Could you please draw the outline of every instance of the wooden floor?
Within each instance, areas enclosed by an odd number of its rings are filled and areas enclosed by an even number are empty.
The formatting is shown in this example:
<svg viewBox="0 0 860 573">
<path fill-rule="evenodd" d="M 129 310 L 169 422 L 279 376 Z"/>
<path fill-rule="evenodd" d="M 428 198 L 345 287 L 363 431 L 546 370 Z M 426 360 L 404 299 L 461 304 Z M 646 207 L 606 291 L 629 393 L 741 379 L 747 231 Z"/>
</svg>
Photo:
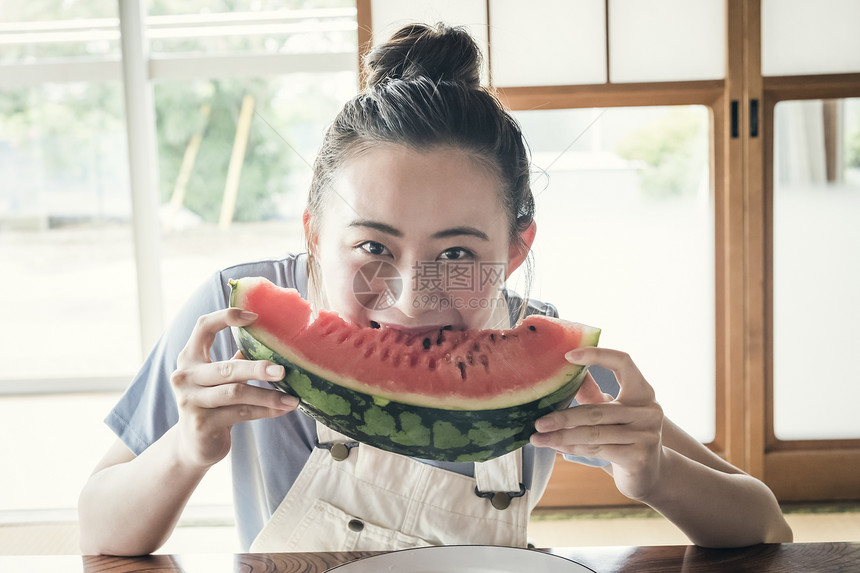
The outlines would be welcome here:
<svg viewBox="0 0 860 573">
<path fill-rule="evenodd" d="M 689 544 L 687 538 L 672 524 L 654 512 L 640 509 L 614 509 L 605 511 L 585 510 L 560 511 L 538 510 L 533 516 L 529 531 L 532 542 L 539 547 L 618 545 L 662 545 Z M 786 517 L 793 530 L 796 542 L 841 541 L 860 542 L 860 504 L 835 506 L 797 506 L 785 508 Z M 77 523 L 69 521 L 53 523 L 12 523 L 0 524 L 0 555 L 41 554 L 74 554 L 79 553 Z M 240 552 L 234 528 L 230 524 L 206 523 L 204 519 L 182 522 L 160 553 L 195 553 Z"/>
</svg>

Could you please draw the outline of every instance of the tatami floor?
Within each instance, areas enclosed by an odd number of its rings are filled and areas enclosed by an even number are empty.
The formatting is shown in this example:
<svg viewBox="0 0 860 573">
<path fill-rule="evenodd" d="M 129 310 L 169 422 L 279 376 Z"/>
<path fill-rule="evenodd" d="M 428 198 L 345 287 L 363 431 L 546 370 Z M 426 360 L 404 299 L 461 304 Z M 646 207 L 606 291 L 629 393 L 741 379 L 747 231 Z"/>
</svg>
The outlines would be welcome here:
<svg viewBox="0 0 860 573">
<path fill-rule="evenodd" d="M 554 511 L 540 509 L 534 514 L 530 526 L 530 537 L 537 547 L 547 547 L 617 545 L 662 545 L 689 544 L 688 540 L 674 525 L 650 510 L 632 509 Z M 784 506 L 786 517 L 793 530 L 796 542 L 847 541 L 860 542 L 860 503 L 854 504 Z M 48 523 L 0 523 L 0 555 L 45 554 L 78 554 L 78 533 L 75 521 Z M 161 552 L 168 553 L 219 553 L 240 551 L 232 524 L 225 522 L 219 523 L 210 517 L 203 516 L 183 521 Z"/>
<path fill-rule="evenodd" d="M 689 544 L 687 537 L 670 522 L 650 509 L 635 508 L 605 511 L 574 510 L 559 512 L 537 510 L 533 515 L 529 533 L 537 547 L 616 545 L 662 545 Z M 784 507 L 785 516 L 793 531 L 795 542 L 848 541 L 860 542 L 860 504 L 843 504 L 839 505 L 797 505 Z"/>
</svg>

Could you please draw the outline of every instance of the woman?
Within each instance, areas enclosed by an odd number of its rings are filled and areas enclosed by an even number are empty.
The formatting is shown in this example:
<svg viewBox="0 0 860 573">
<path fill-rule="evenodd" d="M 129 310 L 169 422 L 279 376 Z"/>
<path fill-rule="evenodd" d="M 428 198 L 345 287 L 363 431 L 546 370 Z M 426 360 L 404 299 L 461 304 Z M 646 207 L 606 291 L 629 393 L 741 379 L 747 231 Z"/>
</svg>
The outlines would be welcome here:
<svg viewBox="0 0 860 573">
<path fill-rule="evenodd" d="M 605 395 L 590 376 L 576 398 L 581 405 L 540 419 L 530 445 L 485 464 L 435 463 L 387 453 L 363 445 L 351 448 L 345 459 L 335 459 L 333 444 L 350 441 L 295 411 L 298 402 L 265 384 L 285 376 L 280 365 L 242 360 L 225 327 L 253 324 L 255 315 L 227 308 L 228 279 L 262 275 L 282 286 L 296 287 L 318 309 L 327 308 L 360 325 L 411 331 L 508 327 L 528 313 L 556 314 L 553 306 L 524 301 L 495 282 L 481 282 L 469 290 L 447 291 L 405 279 L 405 290 L 390 306 L 365 308 L 352 292 L 353 277 L 364 264 L 383 261 L 410 279 L 420 265 L 461 263 L 502 265 L 505 278 L 526 261 L 536 230 L 527 151 L 519 127 L 494 96 L 479 85 L 480 54 L 470 36 L 460 29 L 414 25 L 402 29 L 367 57 L 368 87 L 345 106 L 328 131 L 316 163 L 304 222 L 308 254 L 239 265 L 216 274 L 183 309 L 107 421 L 119 438 L 98 465 L 82 493 L 79 506 L 83 552 L 134 554 L 153 552 L 167 539 L 194 489 L 208 469 L 231 452 L 237 521 L 243 546 L 259 551 L 393 549 L 426 544 L 480 543 L 525 546 L 528 515 L 546 488 L 556 451 L 600 460 L 623 494 L 657 509 L 700 545 L 728 546 L 791 540 L 791 533 L 771 492 L 760 482 L 720 459 L 665 418 L 651 387 L 626 354 L 605 348 L 570 351 L 568 360 L 613 370 L 621 388 L 617 396 Z M 499 510 L 475 491 L 507 492 L 511 505 Z"/>
</svg>

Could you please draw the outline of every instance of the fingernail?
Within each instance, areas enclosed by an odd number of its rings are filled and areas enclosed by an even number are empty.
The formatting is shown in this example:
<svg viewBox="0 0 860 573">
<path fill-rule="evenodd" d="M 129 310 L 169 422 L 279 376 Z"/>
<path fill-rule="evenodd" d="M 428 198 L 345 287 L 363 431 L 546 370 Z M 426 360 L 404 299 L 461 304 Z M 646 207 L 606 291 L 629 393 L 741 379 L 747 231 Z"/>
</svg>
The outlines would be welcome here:
<svg viewBox="0 0 860 573">
<path fill-rule="evenodd" d="M 266 367 L 266 374 L 271 377 L 275 378 L 279 380 L 279 379 L 283 378 L 285 372 L 283 366 L 273 364 Z"/>
<path fill-rule="evenodd" d="M 535 446 L 542 446 L 548 443 L 548 436 L 543 434 L 537 433 L 531 436 L 530 439 L 531 444 Z"/>
<path fill-rule="evenodd" d="M 546 432 L 551 431 L 555 429 L 555 420 L 551 417 L 545 417 L 538 419 L 535 423 L 536 430 L 540 432 Z"/>
<path fill-rule="evenodd" d="M 299 401 L 297 397 L 289 395 L 285 395 L 281 397 L 281 403 L 289 407 L 295 408 L 299 406 Z"/>
<path fill-rule="evenodd" d="M 584 353 L 583 349 L 576 349 L 568 351 L 565 355 L 565 359 L 572 362 L 578 359 L 581 359 Z"/>
<path fill-rule="evenodd" d="M 244 320 L 254 320 L 259 316 L 255 313 L 250 311 L 244 310 L 243 309 L 240 313 L 240 318 Z"/>
</svg>

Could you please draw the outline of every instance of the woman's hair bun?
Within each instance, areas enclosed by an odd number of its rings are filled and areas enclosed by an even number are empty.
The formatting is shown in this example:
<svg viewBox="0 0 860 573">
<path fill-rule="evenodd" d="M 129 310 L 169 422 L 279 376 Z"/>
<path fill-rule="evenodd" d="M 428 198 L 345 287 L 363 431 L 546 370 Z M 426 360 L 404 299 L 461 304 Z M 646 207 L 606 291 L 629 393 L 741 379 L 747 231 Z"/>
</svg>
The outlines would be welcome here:
<svg viewBox="0 0 860 573">
<path fill-rule="evenodd" d="M 471 36 L 463 27 L 451 27 L 441 23 L 432 26 L 417 23 L 407 25 L 398 30 L 388 41 L 373 48 L 365 58 L 364 64 L 367 87 L 373 87 L 395 79 L 407 80 L 421 78 L 426 78 L 434 82 L 441 81 L 459 82 L 476 89 L 480 86 L 481 53 Z"/>
</svg>

